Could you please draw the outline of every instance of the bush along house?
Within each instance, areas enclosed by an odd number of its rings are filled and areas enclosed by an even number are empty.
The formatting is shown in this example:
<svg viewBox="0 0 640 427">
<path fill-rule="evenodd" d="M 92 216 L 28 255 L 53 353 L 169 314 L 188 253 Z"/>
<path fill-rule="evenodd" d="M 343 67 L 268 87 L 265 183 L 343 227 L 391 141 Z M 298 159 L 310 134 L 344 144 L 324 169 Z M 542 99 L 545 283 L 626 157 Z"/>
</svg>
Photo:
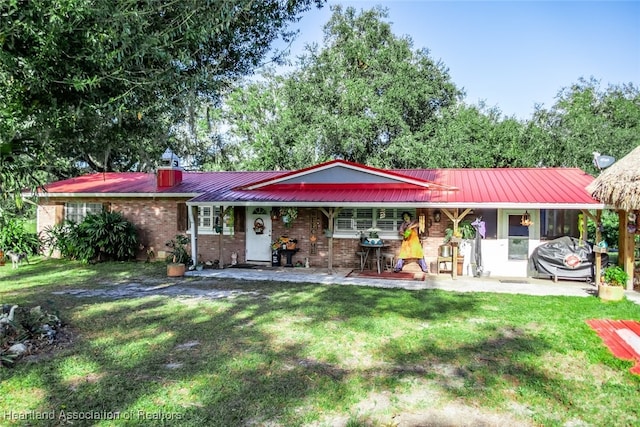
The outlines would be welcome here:
<svg viewBox="0 0 640 427">
<path fill-rule="evenodd" d="M 440 246 L 451 238 L 455 252 L 463 252 L 457 243 L 462 231 L 478 231 L 469 224 L 482 222 L 482 239 L 475 239 L 482 252 L 482 269 L 496 276 L 527 277 L 528 259 L 537 245 L 560 236 L 579 236 L 588 216 L 598 221 L 604 205 L 591 197 L 585 188 L 594 178 L 578 168 L 432 169 L 384 170 L 338 159 L 295 171 L 185 172 L 169 149 L 156 173 L 96 173 L 51 183 L 38 196 L 38 231 L 67 219 L 79 221 L 87 214 L 107 210 L 120 212 L 137 227 L 140 241 L 161 259 L 168 248 L 164 245 L 178 234 L 189 236 L 189 250 L 193 259 L 212 262 L 221 268 L 234 262 L 270 265 L 274 263 L 274 249 L 283 250 L 282 264 L 332 268 L 353 268 L 358 267 L 361 238 L 374 232 L 384 244 L 386 252 L 398 253 L 402 237 L 398 232 L 404 211 L 419 221 L 419 235 L 430 271 L 437 272 L 444 254 Z M 461 274 L 449 265 L 452 275 Z"/>
</svg>

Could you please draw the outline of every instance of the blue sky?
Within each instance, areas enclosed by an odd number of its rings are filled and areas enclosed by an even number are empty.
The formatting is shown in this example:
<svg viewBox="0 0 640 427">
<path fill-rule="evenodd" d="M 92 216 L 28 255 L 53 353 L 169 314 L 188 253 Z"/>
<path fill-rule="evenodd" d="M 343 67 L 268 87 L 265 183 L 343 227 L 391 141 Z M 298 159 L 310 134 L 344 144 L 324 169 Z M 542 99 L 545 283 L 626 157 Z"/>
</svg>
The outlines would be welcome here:
<svg viewBox="0 0 640 427">
<path fill-rule="evenodd" d="M 552 106 L 559 91 L 577 82 L 580 77 L 599 79 L 604 90 L 609 84 L 640 83 L 640 1 L 429 1 L 425 0 L 399 1 L 330 0 L 323 9 L 306 12 L 297 26 L 302 31 L 291 47 L 292 55 L 301 54 L 306 43 L 316 42 L 322 47 L 323 27 L 332 15 L 328 6 L 338 4 L 360 10 L 380 5 L 387 8 L 393 33 L 397 36 L 408 36 L 414 41 L 413 49 L 429 48 L 431 59 L 442 61 L 449 71 L 454 83 L 466 91 L 465 102 L 476 105 L 482 100 L 489 106 L 496 106 L 507 116 L 529 119 L 537 102 L 547 108 Z"/>
</svg>

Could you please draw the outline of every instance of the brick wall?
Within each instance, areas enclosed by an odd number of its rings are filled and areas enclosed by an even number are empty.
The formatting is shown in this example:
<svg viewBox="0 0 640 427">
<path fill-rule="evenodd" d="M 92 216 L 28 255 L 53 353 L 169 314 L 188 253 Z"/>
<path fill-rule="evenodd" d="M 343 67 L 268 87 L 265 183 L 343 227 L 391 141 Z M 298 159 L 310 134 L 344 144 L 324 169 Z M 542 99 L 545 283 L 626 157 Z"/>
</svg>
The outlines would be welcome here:
<svg viewBox="0 0 640 427">
<path fill-rule="evenodd" d="M 123 198 L 110 200 L 110 210 L 120 212 L 138 228 L 140 242 L 147 247 L 152 246 L 156 254 L 160 251 L 168 251 L 165 243 L 180 233 L 177 226 L 177 204 L 187 199 L 147 198 Z M 282 235 L 297 239 L 299 251 L 293 256 L 294 265 L 298 261 L 304 265 L 306 257 L 312 267 L 328 267 L 329 241 L 322 230 L 327 227 L 328 220 L 317 208 L 301 208 L 297 217 L 290 228 L 286 228 L 281 220 L 273 220 L 273 240 Z M 233 236 L 224 235 L 221 239 L 218 235 L 199 235 L 197 241 L 199 257 L 201 261 L 213 261 L 222 259 L 224 265 L 230 265 L 232 252 L 237 253 L 237 262 L 244 262 L 246 235 L 243 228 L 245 224 L 240 224 Z M 66 199 L 43 198 L 38 205 L 38 231 L 42 231 L 45 227 L 54 225 L 64 219 L 64 201 L 104 203 L 100 198 Z M 356 254 L 359 250 L 358 240 L 354 235 L 353 239 L 333 239 L 333 266 L 337 268 L 354 268 L 359 260 Z M 423 242 L 427 263 L 435 262 L 438 252 L 438 248 L 442 243 L 446 221 L 434 224 L 428 229 L 429 235 Z M 391 245 L 384 250 L 398 253 L 401 241 L 387 239 L 386 243 Z M 311 233 L 313 229 L 316 237 L 315 251 L 312 251 Z M 141 260 L 146 258 L 146 253 L 142 250 L 138 256 Z M 312 228 L 312 220 L 316 222 Z"/>
<path fill-rule="evenodd" d="M 152 246 L 156 254 L 160 251 L 164 251 L 168 249 L 165 245 L 167 241 L 173 239 L 179 232 L 177 228 L 177 204 L 187 199 L 120 198 L 118 199 L 110 199 L 107 208 L 113 211 L 121 212 L 125 218 L 136 226 L 140 243 L 148 247 Z M 105 199 L 97 198 L 75 198 L 71 199 L 55 198 L 44 198 L 39 201 L 38 212 L 38 223 L 37 228 L 39 232 L 64 220 L 64 203 L 69 201 L 91 203 L 105 203 Z M 146 252 L 141 250 L 137 257 L 146 259 Z"/>
<path fill-rule="evenodd" d="M 135 225 L 138 231 L 139 242 L 146 247 L 153 247 L 156 255 L 161 251 L 165 251 L 169 250 L 165 242 L 174 239 L 177 234 L 187 235 L 182 231 L 178 231 L 177 207 L 178 203 L 184 203 L 187 199 L 112 199 L 110 209 L 122 213 L 124 217 Z M 140 254 L 140 258 L 147 255 Z"/>
<path fill-rule="evenodd" d="M 327 227 L 328 219 L 318 210 L 317 217 L 321 223 L 317 228 L 316 254 L 311 253 L 312 243 L 310 239 L 311 220 L 312 216 L 312 208 L 299 209 L 299 215 L 290 228 L 285 228 L 281 220 L 273 220 L 273 233 L 274 239 L 282 235 L 297 239 L 299 251 L 293 257 L 294 264 L 299 260 L 302 264 L 308 256 L 311 267 L 328 267 L 329 239 L 323 234 L 323 229 Z M 337 238 L 333 239 L 333 266 L 337 268 L 352 268 L 358 265 L 359 259 L 355 252 L 360 252 L 359 241 L 354 235 L 354 239 L 347 239 Z M 425 257 L 428 265 L 437 260 L 438 248 L 443 242 L 446 223 L 443 219 L 440 223 L 433 222 L 428 231 L 429 235 L 423 242 Z M 398 254 L 401 240 L 392 240 L 388 239 L 384 242 L 391 245 L 384 250 Z M 424 214 L 430 214 L 425 209 Z M 419 209 L 418 214 L 423 211 Z"/>
</svg>

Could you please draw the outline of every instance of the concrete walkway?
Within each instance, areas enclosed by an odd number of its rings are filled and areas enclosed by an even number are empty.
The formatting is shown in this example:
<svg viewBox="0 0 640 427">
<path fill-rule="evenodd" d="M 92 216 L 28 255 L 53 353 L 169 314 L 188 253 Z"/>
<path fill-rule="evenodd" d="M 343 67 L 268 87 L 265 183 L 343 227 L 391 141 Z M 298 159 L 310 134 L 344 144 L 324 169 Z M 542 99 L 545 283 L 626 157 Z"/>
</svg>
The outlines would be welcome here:
<svg viewBox="0 0 640 427">
<path fill-rule="evenodd" d="M 305 268 L 279 268 L 265 267 L 248 269 L 242 268 L 208 269 L 200 271 L 190 271 L 185 274 L 191 277 L 209 277 L 248 280 L 328 284 L 343 285 L 365 286 L 385 288 L 398 288 L 410 290 L 433 289 L 461 292 L 484 292 L 522 294 L 540 296 L 548 295 L 585 297 L 594 296 L 597 292 L 597 288 L 593 285 L 585 282 L 565 281 L 560 280 L 555 283 L 551 280 L 526 278 L 490 277 L 475 278 L 477 277 L 460 276 L 455 281 L 449 275 L 442 275 L 428 274 L 424 281 L 412 280 L 397 280 L 357 277 L 350 277 L 351 269 L 336 269 L 330 274 L 327 269 Z M 626 291 L 626 298 L 640 305 L 640 293 L 635 291 Z"/>
</svg>

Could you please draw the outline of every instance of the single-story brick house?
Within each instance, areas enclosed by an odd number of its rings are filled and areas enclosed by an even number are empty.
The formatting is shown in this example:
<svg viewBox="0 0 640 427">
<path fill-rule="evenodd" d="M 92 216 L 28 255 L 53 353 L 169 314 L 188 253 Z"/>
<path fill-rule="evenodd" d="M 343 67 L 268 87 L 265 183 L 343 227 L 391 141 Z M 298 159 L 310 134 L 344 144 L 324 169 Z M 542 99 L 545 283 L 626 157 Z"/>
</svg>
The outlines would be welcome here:
<svg viewBox="0 0 640 427">
<path fill-rule="evenodd" d="M 547 240 L 565 235 L 579 237 L 578 215 L 598 217 L 605 205 L 593 199 L 585 188 L 594 178 L 578 168 L 425 169 L 385 170 L 341 160 L 335 160 L 295 171 L 184 172 L 173 159 L 153 173 L 95 173 L 48 184 L 38 199 L 38 232 L 65 219 L 79 220 L 88 213 L 106 209 L 122 212 L 139 230 L 141 242 L 161 256 L 167 242 L 181 232 L 191 237 L 190 251 L 199 261 L 220 260 L 223 266 L 233 261 L 270 264 L 272 260 L 272 243 L 283 234 L 298 241 L 294 260 L 316 267 L 353 267 L 358 260 L 359 233 L 375 228 L 390 250 L 398 250 L 401 241 L 397 231 L 403 212 L 408 211 L 424 225 L 420 234 L 427 263 L 433 269 L 447 228 L 481 217 L 486 226 L 486 235 L 482 242 L 483 268 L 499 276 L 526 277 L 528 258 L 535 247 Z M 288 213 L 298 214 L 296 218 L 285 223 Z M 522 225 L 523 216 L 530 221 L 530 225 Z"/>
</svg>

